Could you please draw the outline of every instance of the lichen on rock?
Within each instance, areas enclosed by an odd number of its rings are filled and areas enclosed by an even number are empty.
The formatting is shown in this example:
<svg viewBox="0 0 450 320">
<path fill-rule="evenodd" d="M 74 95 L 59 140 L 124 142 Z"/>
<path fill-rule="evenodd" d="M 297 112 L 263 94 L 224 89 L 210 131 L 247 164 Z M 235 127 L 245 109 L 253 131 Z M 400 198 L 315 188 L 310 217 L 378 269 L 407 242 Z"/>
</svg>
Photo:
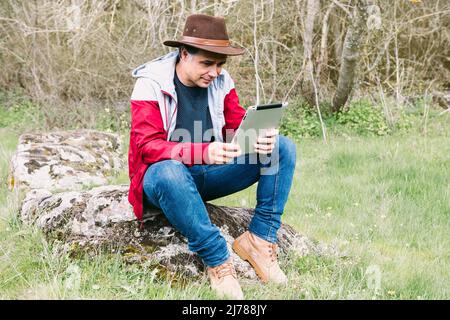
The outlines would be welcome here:
<svg viewBox="0 0 450 320">
<path fill-rule="evenodd" d="M 17 151 L 11 158 L 10 183 L 10 188 L 36 189 L 41 188 L 49 190 L 80 190 L 87 185 L 107 185 L 107 176 L 122 169 L 124 162 L 121 158 L 121 150 L 120 137 L 115 134 L 105 133 L 92 130 L 76 130 L 74 131 L 62 131 L 46 133 L 28 133 L 20 136 Z"/>
</svg>

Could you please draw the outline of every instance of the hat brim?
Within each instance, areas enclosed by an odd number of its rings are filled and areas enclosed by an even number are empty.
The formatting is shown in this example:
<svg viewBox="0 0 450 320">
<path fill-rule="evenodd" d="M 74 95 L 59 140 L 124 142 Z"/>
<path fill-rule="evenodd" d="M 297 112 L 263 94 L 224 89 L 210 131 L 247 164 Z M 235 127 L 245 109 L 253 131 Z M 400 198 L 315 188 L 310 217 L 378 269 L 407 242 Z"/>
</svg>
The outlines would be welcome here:
<svg viewBox="0 0 450 320">
<path fill-rule="evenodd" d="M 222 54 L 229 56 L 243 55 L 242 54 L 246 51 L 244 50 L 246 49 L 229 46 L 227 47 L 219 46 L 201 45 L 189 42 L 175 41 L 168 40 L 163 42 L 164 45 L 172 47 L 178 47 L 182 45 L 186 45 L 207 51 L 215 53 Z"/>
</svg>

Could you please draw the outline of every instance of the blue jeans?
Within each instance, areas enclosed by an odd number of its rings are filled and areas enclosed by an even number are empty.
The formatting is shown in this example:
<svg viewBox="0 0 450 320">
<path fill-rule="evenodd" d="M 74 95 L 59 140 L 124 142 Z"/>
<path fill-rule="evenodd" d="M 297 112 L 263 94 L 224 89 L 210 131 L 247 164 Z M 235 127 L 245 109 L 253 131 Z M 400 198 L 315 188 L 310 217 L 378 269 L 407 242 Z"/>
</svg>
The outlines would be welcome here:
<svg viewBox="0 0 450 320">
<path fill-rule="evenodd" d="M 207 266 L 214 267 L 225 262 L 229 256 L 227 245 L 217 226 L 210 221 L 204 202 L 235 193 L 252 185 L 258 181 L 257 192 L 257 204 L 249 227 L 249 231 L 261 238 L 273 243 L 277 242 L 277 232 L 281 224 L 281 218 L 292 183 L 296 160 L 296 145 L 286 137 L 279 135 L 273 152 L 269 155 L 246 154 L 236 158 L 232 163 L 217 165 L 194 165 L 189 167 L 176 160 L 164 160 L 150 165 L 147 170 L 143 181 L 144 195 L 144 206 L 154 206 L 162 210 L 172 225 L 183 235 L 188 239 L 189 250 L 198 253 Z"/>
</svg>

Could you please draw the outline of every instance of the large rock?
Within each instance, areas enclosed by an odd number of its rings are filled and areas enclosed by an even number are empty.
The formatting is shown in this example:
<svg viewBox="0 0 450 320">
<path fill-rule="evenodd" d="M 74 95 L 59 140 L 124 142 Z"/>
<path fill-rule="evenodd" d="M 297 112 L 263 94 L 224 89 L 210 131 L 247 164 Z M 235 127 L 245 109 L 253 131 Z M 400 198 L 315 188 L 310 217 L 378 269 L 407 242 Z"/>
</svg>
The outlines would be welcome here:
<svg viewBox="0 0 450 320">
<path fill-rule="evenodd" d="M 171 272 L 181 272 L 186 275 L 193 276 L 199 275 L 204 269 L 201 260 L 189 250 L 185 238 L 173 229 L 160 211 L 146 211 L 143 228 L 135 218 L 127 199 L 128 185 L 98 187 L 87 191 L 73 191 L 53 194 L 47 190 L 37 189 L 29 192 L 23 202 L 21 210 L 21 217 L 24 222 L 36 225 L 43 230 L 49 238 L 63 242 L 65 250 L 94 250 L 101 247 L 110 250 L 120 249 L 128 260 L 138 262 L 149 261 L 162 266 Z M 207 203 L 206 206 L 213 223 L 219 227 L 230 246 L 233 240 L 239 235 L 246 230 L 253 213 L 253 209 L 217 206 Z M 329 254 L 332 248 L 314 242 L 305 237 L 299 235 L 288 225 L 283 224 L 278 234 L 280 250 L 284 253 L 292 252 L 301 256 L 308 254 Z M 243 277 L 256 278 L 255 273 L 248 263 L 241 260 L 237 255 L 233 254 L 235 259 L 236 269 Z"/>
<path fill-rule="evenodd" d="M 46 133 L 28 133 L 20 136 L 17 150 L 11 159 L 9 183 L 11 189 L 15 188 L 28 189 L 43 188 L 49 190 L 80 190 L 91 185 L 107 185 L 107 177 L 123 167 L 123 162 L 121 158 L 121 143 L 118 135 L 90 130 L 78 130 L 76 131 L 65 131 Z"/>
</svg>

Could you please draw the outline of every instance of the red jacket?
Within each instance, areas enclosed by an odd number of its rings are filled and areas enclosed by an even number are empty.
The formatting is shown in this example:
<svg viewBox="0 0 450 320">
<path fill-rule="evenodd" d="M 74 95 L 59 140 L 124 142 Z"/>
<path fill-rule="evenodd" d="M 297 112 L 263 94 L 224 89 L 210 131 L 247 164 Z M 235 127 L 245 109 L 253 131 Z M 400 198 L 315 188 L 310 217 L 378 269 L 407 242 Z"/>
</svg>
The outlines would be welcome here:
<svg viewBox="0 0 450 320">
<path fill-rule="evenodd" d="M 128 158 L 130 185 L 128 199 L 133 208 L 136 217 L 141 221 L 143 214 L 143 179 L 149 165 L 156 162 L 169 159 L 180 161 L 189 167 L 196 163 L 205 163 L 202 156 L 209 143 L 181 143 L 169 141 L 169 134 L 173 128 L 176 121 L 176 99 L 173 88 L 173 73 L 174 65 L 173 60 L 161 66 L 160 58 L 136 69 L 132 74 L 139 78 L 135 86 L 131 100 L 131 128 Z M 217 112 L 211 116 L 215 122 L 222 126 L 218 141 L 224 141 L 225 130 L 236 130 L 245 114 L 245 110 L 239 103 L 239 99 L 231 79 L 223 69 L 223 78 L 228 82 L 226 86 L 214 84 L 210 84 L 211 97 L 220 98 L 219 108 L 210 108 L 211 112 Z M 139 71 L 149 69 L 155 70 L 157 72 L 143 77 L 139 77 Z M 159 77 L 163 77 L 161 71 L 170 75 L 159 81 Z M 169 87 L 169 93 L 164 89 L 165 85 Z M 173 105 L 172 110 L 168 105 Z"/>
</svg>

